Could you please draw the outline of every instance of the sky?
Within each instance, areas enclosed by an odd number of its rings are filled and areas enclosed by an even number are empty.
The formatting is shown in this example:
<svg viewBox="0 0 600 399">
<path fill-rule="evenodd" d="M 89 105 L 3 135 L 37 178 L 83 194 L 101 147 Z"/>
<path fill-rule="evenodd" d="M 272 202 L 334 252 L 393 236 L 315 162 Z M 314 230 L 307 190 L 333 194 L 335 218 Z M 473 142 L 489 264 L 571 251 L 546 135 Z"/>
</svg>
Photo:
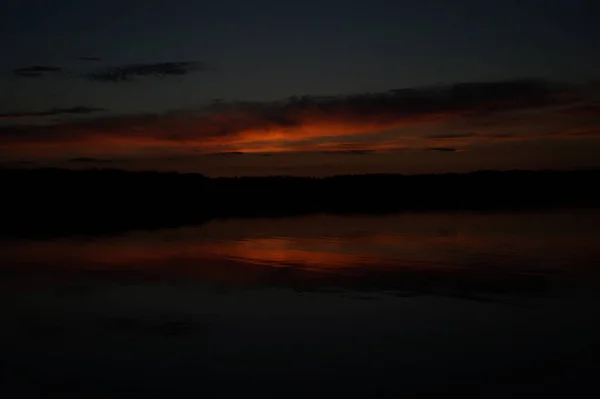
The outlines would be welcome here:
<svg viewBox="0 0 600 399">
<path fill-rule="evenodd" d="M 213 3 L 172 0 L 120 1 L 22 0 L 2 9 L 0 23 L 0 165 L 15 167 L 49 166 L 75 168 L 106 167 L 139 170 L 172 170 L 217 176 L 286 174 L 318 176 L 351 173 L 435 173 L 490 169 L 563 169 L 600 167 L 600 30 L 597 23 L 600 3 L 590 0 L 509 0 L 500 2 L 464 0 L 378 1 L 222 1 Z"/>
</svg>

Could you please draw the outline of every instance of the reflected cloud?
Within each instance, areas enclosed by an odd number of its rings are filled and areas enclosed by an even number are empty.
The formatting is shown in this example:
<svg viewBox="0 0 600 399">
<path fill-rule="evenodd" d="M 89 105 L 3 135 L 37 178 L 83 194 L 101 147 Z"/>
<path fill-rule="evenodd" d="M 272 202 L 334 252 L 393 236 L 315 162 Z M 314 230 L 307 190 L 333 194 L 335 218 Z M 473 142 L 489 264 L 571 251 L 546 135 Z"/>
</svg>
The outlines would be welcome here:
<svg viewBox="0 0 600 399">
<path fill-rule="evenodd" d="M 40 274 L 58 278 L 71 276 L 133 280 L 157 279 L 164 282 L 169 280 L 200 281 L 239 287 L 266 287 L 289 288 L 301 292 L 317 291 L 332 292 L 356 291 L 403 296 L 425 295 L 444 296 L 481 301 L 498 299 L 561 295 L 553 287 L 553 282 L 578 273 L 591 265 L 598 255 L 595 239 L 598 228 L 587 229 L 583 219 L 600 221 L 598 212 L 589 211 L 576 214 L 566 213 L 562 216 L 528 213 L 528 229 L 523 229 L 521 214 L 421 214 L 389 216 L 385 218 L 316 216 L 287 219 L 214 221 L 200 227 L 133 233 L 113 237 L 7 242 L 0 244 L 3 263 L 0 273 L 29 279 Z M 561 229 L 547 222 L 563 220 Z"/>
<path fill-rule="evenodd" d="M 382 263 L 382 259 L 359 254 L 343 253 L 337 248 L 331 248 L 335 240 L 322 242 L 318 248 L 311 248 L 311 243 L 314 247 L 315 240 L 286 237 L 276 237 L 274 238 L 261 238 L 208 244 L 203 248 L 205 253 L 220 257 L 246 262 L 277 267 L 299 266 L 304 268 L 325 271 L 329 269 L 340 269 L 362 265 Z"/>
</svg>

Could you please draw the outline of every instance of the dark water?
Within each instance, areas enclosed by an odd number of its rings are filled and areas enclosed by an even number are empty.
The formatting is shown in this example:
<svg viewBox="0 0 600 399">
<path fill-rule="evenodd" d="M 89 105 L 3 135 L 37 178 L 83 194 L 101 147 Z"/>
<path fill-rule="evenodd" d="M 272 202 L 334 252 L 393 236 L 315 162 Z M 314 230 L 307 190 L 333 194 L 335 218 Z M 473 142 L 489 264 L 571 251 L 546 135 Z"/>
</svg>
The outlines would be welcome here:
<svg viewBox="0 0 600 399">
<path fill-rule="evenodd" d="M 600 348 L 600 210 L 529 213 L 435 213 L 348 217 L 320 215 L 296 218 L 216 221 L 197 227 L 131 233 L 107 237 L 75 237 L 41 241 L 5 241 L 0 244 L 0 355 L 2 397 L 185 397 L 206 394 L 212 397 L 248 396 L 351 397 L 500 397 L 596 396 Z"/>
</svg>

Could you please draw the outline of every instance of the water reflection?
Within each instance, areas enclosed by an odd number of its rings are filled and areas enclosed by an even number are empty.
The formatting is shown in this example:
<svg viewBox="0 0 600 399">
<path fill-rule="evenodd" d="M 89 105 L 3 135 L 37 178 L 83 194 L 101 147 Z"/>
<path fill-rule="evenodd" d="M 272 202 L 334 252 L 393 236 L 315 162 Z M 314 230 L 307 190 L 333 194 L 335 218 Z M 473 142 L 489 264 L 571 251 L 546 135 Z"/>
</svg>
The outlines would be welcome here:
<svg viewBox="0 0 600 399">
<path fill-rule="evenodd" d="M 144 279 L 194 279 L 207 282 L 244 286 L 288 287 L 301 291 L 325 291 L 333 288 L 405 295 L 426 294 L 449 295 L 483 300 L 482 295 L 548 295 L 556 281 L 565 282 L 581 273 L 590 273 L 600 258 L 597 239 L 600 234 L 600 211 L 571 211 L 560 213 L 483 213 L 402 214 L 379 217 L 346 217 L 322 215 L 294 218 L 215 221 L 202 226 L 150 232 L 135 232 L 113 237 L 80 237 L 41 241 L 4 242 L 0 248 L 3 260 L 2 272 L 14 276 L 50 275 L 54 278 L 92 274 L 97 277 Z"/>
<path fill-rule="evenodd" d="M 342 217 L 322 215 L 285 219 L 222 220 L 195 227 L 156 231 L 141 231 L 109 237 L 74 237 L 51 240 L 4 241 L 0 245 L 0 287 L 5 299 L 0 304 L 0 396 L 5 397 L 67 397 L 183 397 L 192 396 L 229 397 L 253 396 L 274 397 L 423 397 L 514 397 L 528 391 L 533 398 L 555 393 L 568 396 L 576 386 L 584 390 L 595 389 L 600 349 L 598 345 L 599 263 L 600 211 L 537 213 L 453 213 L 403 214 L 380 217 Z"/>
</svg>

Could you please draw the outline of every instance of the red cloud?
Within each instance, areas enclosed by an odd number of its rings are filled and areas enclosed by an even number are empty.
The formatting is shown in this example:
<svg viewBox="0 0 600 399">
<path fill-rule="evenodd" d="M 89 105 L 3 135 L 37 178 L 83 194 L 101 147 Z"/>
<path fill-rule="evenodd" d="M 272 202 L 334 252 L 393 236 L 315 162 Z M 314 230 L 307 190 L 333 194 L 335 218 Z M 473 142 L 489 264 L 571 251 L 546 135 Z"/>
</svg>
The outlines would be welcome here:
<svg viewBox="0 0 600 399">
<path fill-rule="evenodd" d="M 566 89 L 538 81 L 519 80 L 506 82 L 466 83 L 443 87 L 337 97 L 304 97 L 269 103 L 240 103 L 220 104 L 189 113 L 176 112 L 159 115 L 128 115 L 80 120 L 51 125 L 0 127 L 0 149 L 29 152 L 65 151 L 85 148 L 99 153 L 134 152 L 150 150 L 183 149 L 204 153 L 240 151 L 245 152 L 392 150 L 406 148 L 459 148 L 483 142 L 492 142 L 537 137 L 542 133 L 515 134 L 497 130 L 508 114 L 525 110 L 543 110 L 547 106 L 570 106 L 574 97 Z M 472 120 L 476 126 L 482 117 L 493 123 L 472 133 L 444 131 L 450 124 L 457 123 L 468 126 Z M 534 116 L 519 115 L 520 122 L 529 129 L 528 120 L 532 123 L 541 119 L 539 113 Z M 415 133 L 417 127 L 429 128 L 429 134 Z M 548 118 L 558 114 L 548 111 Z M 395 130 L 396 134 L 381 134 Z M 432 135 L 431 127 L 438 127 Z"/>
</svg>

